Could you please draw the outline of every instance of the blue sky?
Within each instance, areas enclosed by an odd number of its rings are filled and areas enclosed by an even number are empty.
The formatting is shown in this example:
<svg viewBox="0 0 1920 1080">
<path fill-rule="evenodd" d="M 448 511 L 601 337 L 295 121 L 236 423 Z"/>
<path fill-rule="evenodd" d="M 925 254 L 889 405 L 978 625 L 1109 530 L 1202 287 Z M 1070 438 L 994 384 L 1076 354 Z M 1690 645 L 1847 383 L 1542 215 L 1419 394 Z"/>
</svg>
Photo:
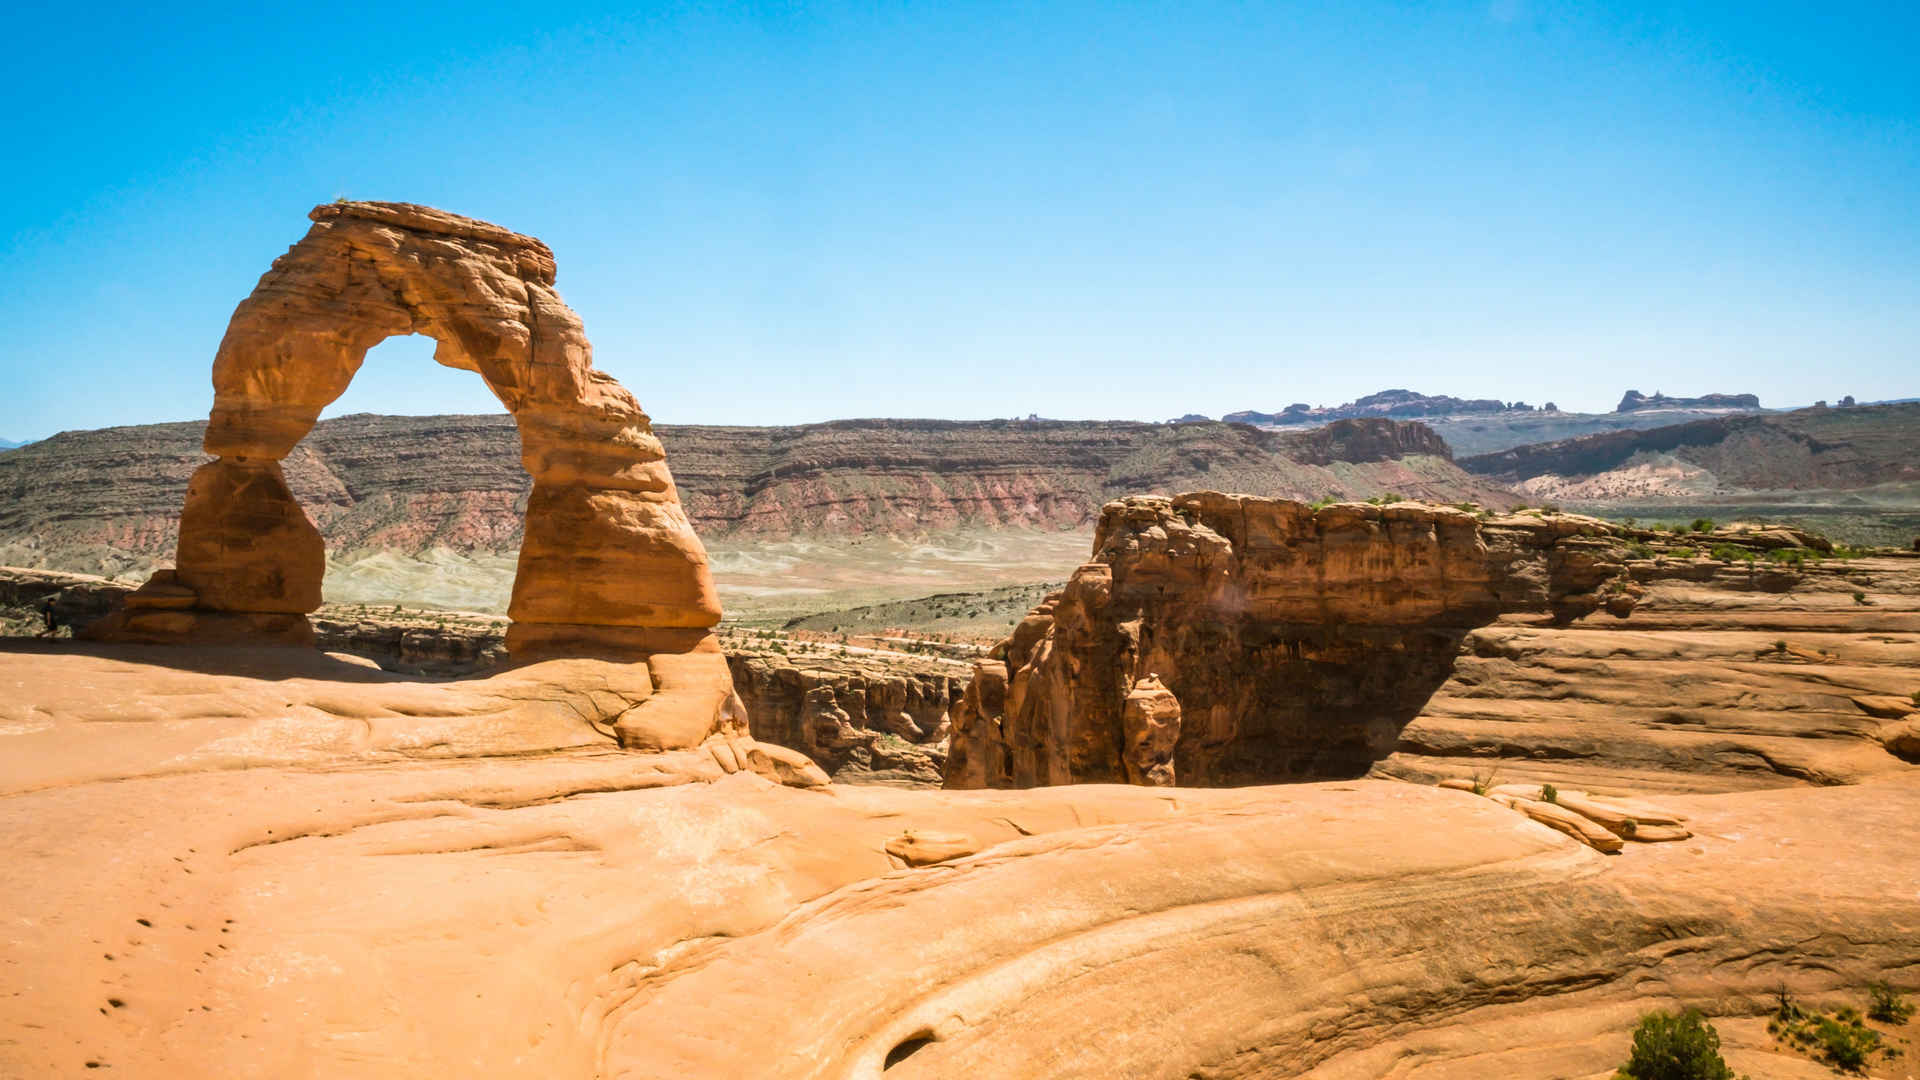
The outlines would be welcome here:
<svg viewBox="0 0 1920 1080">
<path fill-rule="evenodd" d="M 855 416 L 1143 418 L 1342 401 L 1389 386 L 1607 410 L 1623 391 L 1753 391 L 1770 405 L 1920 395 L 1920 5 L 1893 4 L 1493 3 L 892 5 L 519 6 L 46 8 L 14 12 L 0 181 L 0 437 L 205 416 L 210 360 L 234 305 L 305 227 L 308 208 L 337 196 L 426 202 L 541 236 L 557 251 L 562 295 L 584 316 L 598 359 L 662 422 L 791 423 Z M 432 365 L 424 340 L 385 342 L 331 413 L 497 411 L 477 377 Z"/>
</svg>

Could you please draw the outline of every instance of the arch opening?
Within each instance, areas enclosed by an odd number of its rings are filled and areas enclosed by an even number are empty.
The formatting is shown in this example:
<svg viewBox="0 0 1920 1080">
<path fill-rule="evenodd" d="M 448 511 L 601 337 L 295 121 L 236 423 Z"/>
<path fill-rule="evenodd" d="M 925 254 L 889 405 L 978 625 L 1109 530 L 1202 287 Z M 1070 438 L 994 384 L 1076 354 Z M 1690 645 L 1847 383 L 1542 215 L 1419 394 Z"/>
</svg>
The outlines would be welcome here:
<svg viewBox="0 0 1920 1080">
<path fill-rule="evenodd" d="M 434 339 L 434 361 L 479 374 L 512 416 L 528 486 L 521 546 L 509 601 L 509 651 L 519 660 L 551 655 L 643 656 L 708 648 L 720 611 L 705 553 L 684 512 L 649 419 L 625 388 L 592 366 L 592 351 L 580 320 L 556 293 L 553 256 L 543 243 L 490 224 L 406 203 L 341 203 L 314 208 L 309 233 L 276 262 L 236 310 L 214 360 L 215 398 L 203 446 L 216 459 L 195 473 L 183 511 L 175 571 L 150 583 L 115 630 L 123 638 L 311 642 L 306 615 L 320 604 L 326 552 L 320 533 L 289 489 L 284 465 L 327 407 L 345 395 L 371 349 L 394 336 L 418 334 Z"/>
</svg>

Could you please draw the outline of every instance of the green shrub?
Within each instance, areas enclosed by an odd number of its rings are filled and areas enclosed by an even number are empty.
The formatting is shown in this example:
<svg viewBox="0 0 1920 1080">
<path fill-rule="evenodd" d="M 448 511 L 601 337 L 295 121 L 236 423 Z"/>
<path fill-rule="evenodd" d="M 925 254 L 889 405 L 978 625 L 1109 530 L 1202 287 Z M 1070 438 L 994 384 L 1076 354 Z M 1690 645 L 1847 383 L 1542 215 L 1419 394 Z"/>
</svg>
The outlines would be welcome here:
<svg viewBox="0 0 1920 1080">
<path fill-rule="evenodd" d="M 1541 788 L 1540 797 L 1542 802 L 1557 804 L 1558 791 L 1552 784 L 1543 784 Z"/>
<path fill-rule="evenodd" d="M 1734 1080 L 1734 1074 L 1719 1052 L 1720 1041 L 1717 1033 L 1698 1010 L 1690 1009 L 1678 1015 L 1658 1011 L 1643 1016 L 1633 1035 L 1633 1046 L 1628 1061 L 1616 1072 L 1616 1080 Z"/>
<path fill-rule="evenodd" d="M 1711 557 L 1722 562 L 1730 563 L 1737 560 L 1753 561 L 1756 557 L 1751 550 L 1736 545 L 1726 544 L 1716 544 L 1710 550 Z"/>
<path fill-rule="evenodd" d="M 1691 531 L 1698 533 L 1705 533 L 1710 532 L 1715 528 L 1715 523 L 1711 518 L 1696 518 L 1690 525 Z"/>
<path fill-rule="evenodd" d="M 1856 605 L 1865 606 L 1870 606 L 1870 602 L 1864 592 L 1860 591 L 1853 591 L 1852 597 Z"/>
<path fill-rule="evenodd" d="M 1625 549 L 1630 556 L 1637 559 L 1647 559 L 1654 557 L 1654 550 L 1649 544 L 1636 540 L 1625 545 Z"/>
<path fill-rule="evenodd" d="M 1871 1019 L 1884 1023 L 1897 1025 L 1906 1023 L 1914 1015 L 1915 1007 L 1887 983 L 1877 982 L 1868 985 L 1869 1001 L 1868 1015 Z M 1915 694 L 1916 699 L 1920 699 L 1920 694 Z"/>
<path fill-rule="evenodd" d="M 1853 1072 L 1862 1072 L 1868 1056 L 1879 1048 L 1879 1035 L 1859 1022 L 1857 1013 L 1853 1013 L 1851 1019 L 1822 1018 L 1813 1029 L 1813 1037 L 1821 1052 L 1831 1064 L 1840 1069 Z"/>
</svg>

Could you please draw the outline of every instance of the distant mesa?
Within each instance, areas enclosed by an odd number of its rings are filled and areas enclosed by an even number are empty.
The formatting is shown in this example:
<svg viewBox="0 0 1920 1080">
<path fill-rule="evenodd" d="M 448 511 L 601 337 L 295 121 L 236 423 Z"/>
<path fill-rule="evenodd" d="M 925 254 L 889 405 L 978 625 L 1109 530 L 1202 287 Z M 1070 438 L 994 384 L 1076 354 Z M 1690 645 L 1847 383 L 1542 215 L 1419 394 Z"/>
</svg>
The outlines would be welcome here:
<svg viewBox="0 0 1920 1080">
<path fill-rule="evenodd" d="M 1404 389 L 1388 389 L 1342 405 L 1314 407 L 1304 403 L 1293 403 L 1276 413 L 1249 410 L 1226 414 L 1222 419 L 1226 422 L 1268 426 L 1310 425 L 1343 419 L 1378 418 L 1407 418 L 1493 414 L 1540 411 L 1523 401 L 1505 402 L 1493 399 L 1463 399 L 1446 395 L 1426 395 Z M 1203 419 L 1190 414 L 1181 420 Z"/>
<path fill-rule="evenodd" d="M 1614 412 L 1623 413 L 1654 409 L 1689 409 L 1712 408 L 1759 410 L 1761 406 L 1756 394 L 1709 394 L 1697 397 L 1673 397 L 1657 392 L 1650 396 L 1642 394 L 1636 390 L 1628 390 Z"/>
</svg>

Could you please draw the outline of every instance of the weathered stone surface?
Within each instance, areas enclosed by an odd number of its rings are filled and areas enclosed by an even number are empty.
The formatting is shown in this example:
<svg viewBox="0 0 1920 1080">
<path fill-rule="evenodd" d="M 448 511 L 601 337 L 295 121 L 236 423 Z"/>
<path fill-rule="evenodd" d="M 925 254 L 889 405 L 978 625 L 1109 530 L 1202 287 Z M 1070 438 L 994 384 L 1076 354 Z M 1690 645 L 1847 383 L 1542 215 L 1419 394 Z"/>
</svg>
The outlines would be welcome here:
<svg viewBox="0 0 1920 1080">
<path fill-rule="evenodd" d="M 1157 767 L 1132 763 L 1127 703 L 1139 680 L 1155 673 L 1177 703 L 1180 719 L 1169 764 L 1181 785 L 1204 786 L 1359 774 L 1391 751 L 1400 731 L 1450 673 L 1462 637 L 1505 611 L 1530 611 L 1562 621 L 1591 613 L 1615 596 L 1624 566 L 1604 522 L 1576 517 L 1506 517 L 1484 522 L 1459 510 L 1417 504 L 1312 506 L 1284 500 L 1203 492 L 1173 497 L 1136 497 L 1107 504 L 1094 541 L 1095 561 L 1079 568 L 1060 595 L 1035 610 L 1001 646 L 1007 685 L 1004 712 L 992 715 L 964 705 L 957 719 L 946 781 L 949 787 L 1021 787 L 1064 783 L 1144 781 Z"/>
<path fill-rule="evenodd" d="M 980 850 L 980 843 L 966 833 L 925 830 L 909 830 L 887 841 L 885 846 L 888 853 L 900 859 L 911 867 L 931 865 L 970 855 Z"/>
<path fill-rule="evenodd" d="M 1127 695 L 1122 710 L 1123 733 L 1126 740 L 1124 758 L 1128 783 L 1150 786 L 1174 786 L 1175 780 L 1174 753 L 1181 729 L 1181 709 L 1179 701 L 1152 673 L 1138 681 Z"/>
<path fill-rule="evenodd" d="M 1452 674 L 1402 731 L 1394 752 L 1374 767 L 1379 774 L 1426 782 L 1474 774 L 1601 793 L 1709 792 L 1789 785 L 1854 783 L 1913 767 L 1884 733 L 1912 704 L 1920 636 L 1920 559 L 1894 554 L 1806 562 L 1792 568 L 1666 554 L 1629 560 L 1628 571 L 1640 596 L 1630 619 L 1596 615 L 1556 625 L 1523 615 L 1508 615 L 1467 635 Z"/>
<path fill-rule="evenodd" d="M 277 461 L 246 462 L 222 459 L 203 466 L 192 478 L 181 515 L 181 538 L 176 557 L 175 582 L 195 594 L 196 607 L 216 611 L 305 615 L 319 607 L 325 564 L 324 540 L 290 493 Z"/>
<path fill-rule="evenodd" d="M 836 781 L 911 786 L 937 786 L 945 761 L 950 712 L 963 689 L 966 667 L 956 662 L 904 656 L 791 657 L 773 653 L 729 653 L 732 680 L 743 701 L 755 739 L 798 749 L 820 764 Z"/>
<path fill-rule="evenodd" d="M 1604 855 L 1486 799 L 1380 779 L 1204 791 L 1087 784 L 1029 791 L 934 792 L 770 782 L 769 772 L 808 770 L 797 754 L 724 737 L 676 754 L 620 754 L 571 712 L 612 713 L 631 665 L 554 660 L 467 687 L 395 677 L 300 650 L 203 650 L 188 667 L 178 649 L 13 641 L 0 648 L 1 793 L 0 964 L 0 1076 L 212 1077 L 752 1077 L 766 1080 L 1183 1077 L 1606 1077 L 1624 1058 L 1640 1013 L 1694 1005 L 1711 1010 L 1736 1071 L 1761 1078 L 1812 1077 L 1763 1031 L 1778 987 L 1819 1008 L 1863 1005 L 1866 983 L 1884 979 L 1911 995 L 1920 961 L 1920 861 L 1911 857 L 1920 770 L 1862 786 L 1675 797 L 1669 809 L 1696 824 L 1695 838 Z M 955 862 L 902 866 L 969 846 L 978 852 Z"/>
<path fill-rule="evenodd" d="M 391 335 L 419 333 L 435 338 L 438 363 L 480 374 L 516 419 L 523 465 L 534 480 L 510 614 L 521 628 L 509 635 L 508 647 L 520 661 L 559 655 L 609 655 L 644 661 L 656 652 L 697 653 L 721 614 L 704 550 L 686 517 L 649 418 L 620 384 L 596 369 L 582 323 L 554 292 L 555 264 L 545 244 L 490 224 L 411 204 L 355 202 L 317 207 L 309 234 L 278 260 L 234 313 L 213 364 L 215 398 L 203 446 L 218 459 L 195 473 L 181 518 L 174 587 L 192 590 L 191 606 L 164 605 L 157 589 L 143 614 L 128 613 L 97 631 L 104 640 L 224 639 L 254 623 L 284 641 L 312 641 L 293 621 L 318 608 L 325 555 L 321 537 L 289 492 L 279 464 L 352 380 L 369 348 Z M 693 718 L 718 716 L 732 695 L 724 663 L 669 662 L 678 695 L 691 695 L 670 722 L 663 706 L 621 729 L 622 739 L 705 738 Z"/>
</svg>

